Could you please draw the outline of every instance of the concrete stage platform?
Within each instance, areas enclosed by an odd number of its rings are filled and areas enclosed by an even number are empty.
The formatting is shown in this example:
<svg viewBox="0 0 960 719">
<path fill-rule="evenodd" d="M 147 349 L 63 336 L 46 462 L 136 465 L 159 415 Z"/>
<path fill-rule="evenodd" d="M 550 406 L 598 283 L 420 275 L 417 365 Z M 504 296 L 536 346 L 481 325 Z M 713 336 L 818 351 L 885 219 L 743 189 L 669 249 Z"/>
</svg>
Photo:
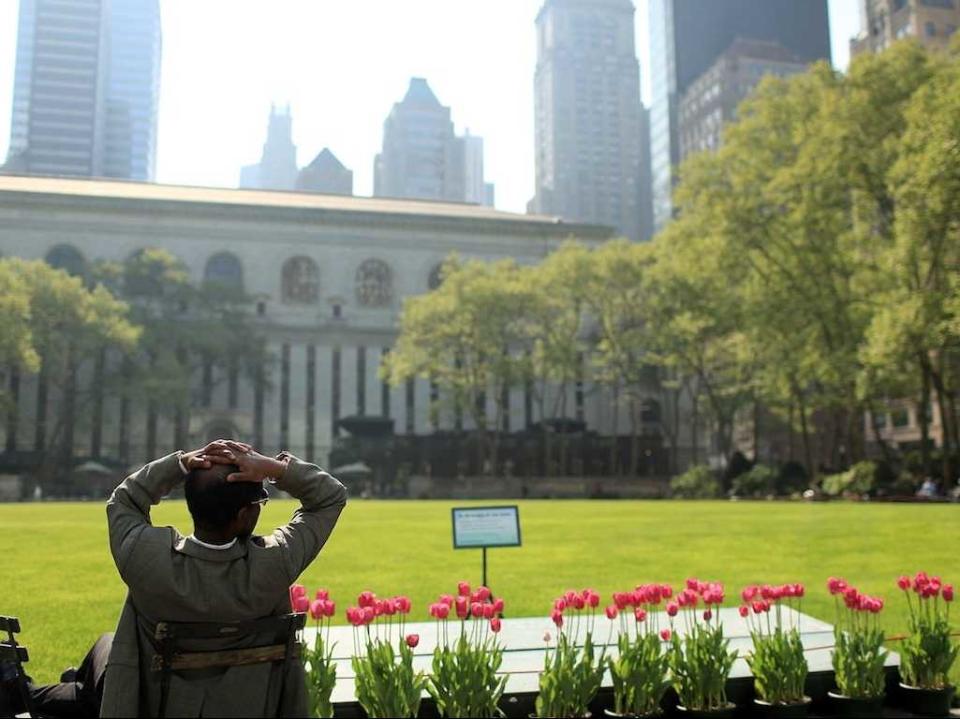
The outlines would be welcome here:
<svg viewBox="0 0 960 719">
<path fill-rule="evenodd" d="M 508 716 L 527 716 L 537 693 L 547 645 L 543 639 L 545 631 L 555 637 L 556 629 L 548 617 L 504 619 L 499 638 L 505 649 L 501 672 L 508 676 L 504 700 L 501 706 Z M 799 627 L 809 667 L 808 692 L 815 701 L 824 699 L 827 691 L 834 689 L 831 656 L 833 641 L 833 626 L 808 615 L 784 608 L 784 621 L 787 626 L 795 624 Z M 722 608 L 719 614 L 732 649 L 740 654 L 732 669 L 728 690 L 731 700 L 739 704 L 749 704 L 753 698 L 752 676 L 744 658 L 752 646 L 747 620 L 740 617 L 736 608 Z M 353 627 L 338 626 L 331 629 L 330 640 L 336 643 L 334 657 L 337 662 L 337 683 L 332 698 L 337 707 L 337 716 L 362 716 L 354 694 L 354 676 L 350 661 L 353 648 Z M 420 642 L 415 651 L 414 667 L 429 674 L 434 649 L 437 642 L 437 622 L 408 622 L 404 632 L 419 634 Z M 608 673 L 604 679 L 594 716 L 603 716 L 602 708 L 612 706 L 611 682 Z M 594 640 L 597 644 L 607 642 L 610 623 L 600 611 L 595 623 Z M 891 677 L 896 677 L 899 658 L 895 652 L 890 652 L 886 663 Z M 459 629 L 459 622 L 451 621 L 449 625 L 451 640 Z M 425 716 L 432 716 L 432 702 L 426 702 L 421 712 Z M 307 628 L 304 639 L 311 644 L 315 635 L 313 628 Z M 615 636 L 606 652 L 615 657 L 617 651 Z M 669 626 L 666 614 L 660 614 L 660 628 Z M 682 635 L 681 621 L 675 625 Z"/>
</svg>

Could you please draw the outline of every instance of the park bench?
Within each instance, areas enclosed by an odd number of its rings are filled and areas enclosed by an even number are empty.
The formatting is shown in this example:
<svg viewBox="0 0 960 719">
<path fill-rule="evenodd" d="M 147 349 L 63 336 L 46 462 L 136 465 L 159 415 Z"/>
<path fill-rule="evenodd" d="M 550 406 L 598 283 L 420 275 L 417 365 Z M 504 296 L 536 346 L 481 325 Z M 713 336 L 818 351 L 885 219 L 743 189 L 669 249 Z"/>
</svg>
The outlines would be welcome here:
<svg viewBox="0 0 960 719">
<path fill-rule="evenodd" d="M 28 687 L 27 676 L 22 665 L 30 660 L 27 649 L 18 643 L 14 635 L 21 632 L 19 620 L 14 617 L 0 616 L 0 634 L 6 633 L 7 637 L 0 642 L 0 677 L 5 673 L 3 669 L 11 670 L 26 711 L 25 716 L 32 717 L 36 716 Z"/>
<path fill-rule="evenodd" d="M 157 653 L 153 656 L 151 670 L 161 673 L 161 696 L 158 716 L 162 719 L 166 716 L 170 687 L 170 679 L 173 672 L 282 662 L 280 691 L 278 696 L 282 697 L 290 660 L 300 661 L 297 633 L 305 626 L 306 614 L 289 614 L 248 621 L 231 623 L 186 623 L 158 622 L 152 635 Z M 239 643 L 264 635 L 274 637 L 270 643 L 216 651 L 186 651 L 183 644 L 200 640 L 230 640 Z M 282 701 L 278 706 L 279 717 Z"/>
</svg>

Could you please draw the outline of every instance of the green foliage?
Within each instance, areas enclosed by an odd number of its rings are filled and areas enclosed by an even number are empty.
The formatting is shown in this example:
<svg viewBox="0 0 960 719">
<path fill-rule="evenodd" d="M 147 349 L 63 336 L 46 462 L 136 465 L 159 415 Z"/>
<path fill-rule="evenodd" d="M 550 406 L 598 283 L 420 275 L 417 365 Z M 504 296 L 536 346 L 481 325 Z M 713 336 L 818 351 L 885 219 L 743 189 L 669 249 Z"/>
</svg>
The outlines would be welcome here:
<svg viewBox="0 0 960 719">
<path fill-rule="evenodd" d="M 849 632 L 838 625 L 835 629 L 835 644 L 832 659 L 836 682 L 841 694 L 846 697 L 867 699 L 883 696 L 885 689 L 884 663 L 888 652 L 883 650 L 884 632 L 876 626 L 853 626 Z"/>
<path fill-rule="evenodd" d="M 416 717 L 420 708 L 421 694 L 429 683 L 423 672 L 415 672 L 413 668 L 413 651 L 401 638 L 398 655 L 390 642 L 377 638 L 367 641 L 365 655 L 352 657 L 351 661 L 355 676 L 356 698 L 370 719 L 380 719 Z"/>
<path fill-rule="evenodd" d="M 768 633 L 752 632 L 753 650 L 746 660 L 754 677 L 754 683 L 758 697 L 771 704 L 786 704 L 802 702 L 804 698 L 804 687 L 808 669 L 799 632 L 796 628 L 784 631 L 779 625 L 774 632 Z"/>
<path fill-rule="evenodd" d="M 830 496 L 842 496 L 847 494 L 866 495 L 872 492 L 875 487 L 875 482 L 877 466 L 874 462 L 864 461 L 856 464 L 845 472 L 828 476 L 823 479 L 823 491 Z"/>
<path fill-rule="evenodd" d="M 495 717 L 504 715 L 498 705 L 504 691 L 507 679 L 506 675 L 498 677 L 497 672 L 502 664 L 503 650 L 492 633 L 482 641 L 473 643 L 463 631 L 453 646 L 436 646 L 427 690 L 435 701 L 440 715 L 444 717 Z"/>
<path fill-rule="evenodd" d="M 960 652 L 960 645 L 952 641 L 949 617 L 949 604 L 939 599 L 912 599 L 906 594 L 910 612 L 909 625 L 910 635 L 898 646 L 902 661 L 901 670 L 906 685 L 928 689 L 939 689 L 950 686 L 950 671 Z"/>
<path fill-rule="evenodd" d="M 673 684 L 682 705 L 688 710 L 707 711 L 726 707 L 727 701 L 725 690 L 726 682 L 737 655 L 736 651 L 729 651 L 730 640 L 724 638 L 722 624 L 694 621 L 688 632 L 682 638 L 675 632 L 671 638 L 671 646 L 668 655 Z"/>
<path fill-rule="evenodd" d="M 614 691 L 614 712 L 623 715 L 648 716 L 658 713 L 663 695 L 670 686 L 668 677 L 669 659 L 658 636 L 652 633 L 640 632 L 632 640 L 627 632 L 619 635 L 618 642 L 618 658 L 607 658 Z"/>
<path fill-rule="evenodd" d="M 710 468 L 704 465 L 698 465 L 691 468 L 684 473 L 671 479 L 670 484 L 671 493 L 673 497 L 685 499 L 715 499 L 721 497 L 721 488 L 720 483 Z"/>
<path fill-rule="evenodd" d="M 544 670 L 540 675 L 539 692 L 536 702 L 536 712 L 539 717 L 583 717 L 587 715 L 589 705 L 599 689 L 606 666 L 603 650 L 597 657 L 591 635 L 588 633 L 582 646 L 578 646 L 562 630 L 558 635 L 556 647 L 546 653 Z"/>
<path fill-rule="evenodd" d="M 305 665 L 308 697 L 312 716 L 322 719 L 329 719 L 334 716 L 331 697 L 336 681 L 336 665 L 333 659 L 333 651 L 336 644 L 329 644 L 328 633 L 320 631 L 318 626 L 318 630 L 315 636 L 314 644 L 306 649 L 303 655 L 303 660 Z"/>
<path fill-rule="evenodd" d="M 739 497 L 761 497 L 777 493 L 778 472 L 767 465 L 757 464 L 748 471 L 733 479 L 733 493 Z"/>
</svg>

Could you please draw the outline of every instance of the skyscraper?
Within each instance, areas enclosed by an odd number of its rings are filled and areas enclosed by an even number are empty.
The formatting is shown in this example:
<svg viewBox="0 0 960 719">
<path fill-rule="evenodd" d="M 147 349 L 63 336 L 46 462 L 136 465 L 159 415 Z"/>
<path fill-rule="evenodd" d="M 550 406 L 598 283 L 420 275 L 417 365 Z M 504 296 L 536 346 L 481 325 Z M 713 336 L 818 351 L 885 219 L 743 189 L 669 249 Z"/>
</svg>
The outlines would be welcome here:
<svg viewBox="0 0 960 719">
<path fill-rule="evenodd" d="M 650 124 L 654 225 L 658 230 L 671 218 L 672 210 L 673 169 L 680 158 L 678 130 L 678 100 L 692 83 L 707 70 L 737 37 L 779 43 L 804 63 L 831 59 L 827 0 L 649 0 L 649 19 L 652 95 Z"/>
<path fill-rule="evenodd" d="M 634 241 L 641 238 L 640 141 L 641 108 L 638 64 L 634 36 L 634 6 L 631 0 L 546 0 L 536 19 L 538 58 L 535 74 L 535 143 L 536 193 L 529 206 L 531 212 L 558 215 L 572 220 L 609 225 Z"/>
<path fill-rule="evenodd" d="M 297 149 L 292 138 L 292 118 L 289 106 L 279 112 L 275 106 L 271 105 L 267 134 L 259 163 L 242 167 L 239 187 L 253 189 L 292 190 L 296 187 L 298 173 L 297 162 Z"/>
<path fill-rule="evenodd" d="M 158 0 L 21 0 L 20 9 L 10 149 L 6 167 L 12 171 L 42 174 L 118 177 L 145 180 L 153 179 L 155 156 L 161 44 Z"/>
<path fill-rule="evenodd" d="M 756 87 L 765 76 L 771 75 L 783 77 L 803 72 L 807 65 L 778 43 L 737 38 L 706 71 L 691 83 L 679 100 L 678 120 L 679 151 L 681 160 L 694 153 L 718 148 L 721 143 L 723 127 L 736 118 L 738 106 Z"/>
<path fill-rule="evenodd" d="M 112 177 L 149 181 L 154 180 L 157 142 L 157 125 L 160 83 L 161 41 L 161 22 L 159 0 L 109 0 L 110 4 L 108 92 L 107 90 L 103 174 Z"/>
<path fill-rule="evenodd" d="M 402 101 L 395 104 L 384 123 L 382 151 L 375 157 L 374 176 L 374 196 L 385 197 L 444 200 L 485 204 L 488 197 L 492 198 L 492 187 L 488 188 L 484 181 L 482 138 L 468 134 L 461 137 L 455 135 L 450 108 L 441 104 L 424 78 L 411 78 L 408 89 Z"/>
<path fill-rule="evenodd" d="M 934 48 L 944 48 L 949 45 L 950 39 L 960 25 L 960 4 L 955 0 L 917 0 L 913 2 L 906 0 L 861 0 L 861 33 L 850 41 L 851 56 L 867 52 L 878 52 L 896 40 L 906 37 L 916 38 L 926 46 Z"/>
</svg>

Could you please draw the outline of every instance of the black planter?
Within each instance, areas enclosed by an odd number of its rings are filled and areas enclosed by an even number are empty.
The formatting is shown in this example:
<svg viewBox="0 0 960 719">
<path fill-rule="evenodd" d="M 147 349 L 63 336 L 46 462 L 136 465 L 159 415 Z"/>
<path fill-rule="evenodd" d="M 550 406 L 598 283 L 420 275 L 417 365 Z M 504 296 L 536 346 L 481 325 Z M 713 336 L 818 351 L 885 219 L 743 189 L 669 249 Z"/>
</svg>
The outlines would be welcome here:
<svg viewBox="0 0 960 719">
<path fill-rule="evenodd" d="M 736 705 L 732 703 L 727 703 L 726 707 L 710 710 L 705 710 L 689 709 L 681 705 L 677 705 L 676 711 L 679 716 L 691 719 L 731 719 L 735 716 Z"/>
<path fill-rule="evenodd" d="M 830 691 L 828 695 L 830 708 L 836 716 L 845 717 L 878 717 L 882 715 L 883 697 L 867 698 L 851 698 Z"/>
<path fill-rule="evenodd" d="M 899 693 L 904 705 L 911 713 L 922 716 L 948 717 L 950 713 L 951 704 L 955 688 L 951 686 L 939 689 L 929 689 L 909 686 L 900 682 L 899 687 Z"/>
<path fill-rule="evenodd" d="M 659 710 L 653 713 L 644 715 L 630 714 L 620 714 L 610 709 L 604 709 L 604 715 L 612 719 L 654 719 L 662 716 L 663 712 Z"/>
<path fill-rule="evenodd" d="M 804 697 L 804 701 L 793 703 L 782 703 L 774 704 L 757 699 L 754 701 L 757 716 L 772 719 L 801 719 L 808 716 L 809 708 L 812 700 L 808 697 Z"/>
</svg>

